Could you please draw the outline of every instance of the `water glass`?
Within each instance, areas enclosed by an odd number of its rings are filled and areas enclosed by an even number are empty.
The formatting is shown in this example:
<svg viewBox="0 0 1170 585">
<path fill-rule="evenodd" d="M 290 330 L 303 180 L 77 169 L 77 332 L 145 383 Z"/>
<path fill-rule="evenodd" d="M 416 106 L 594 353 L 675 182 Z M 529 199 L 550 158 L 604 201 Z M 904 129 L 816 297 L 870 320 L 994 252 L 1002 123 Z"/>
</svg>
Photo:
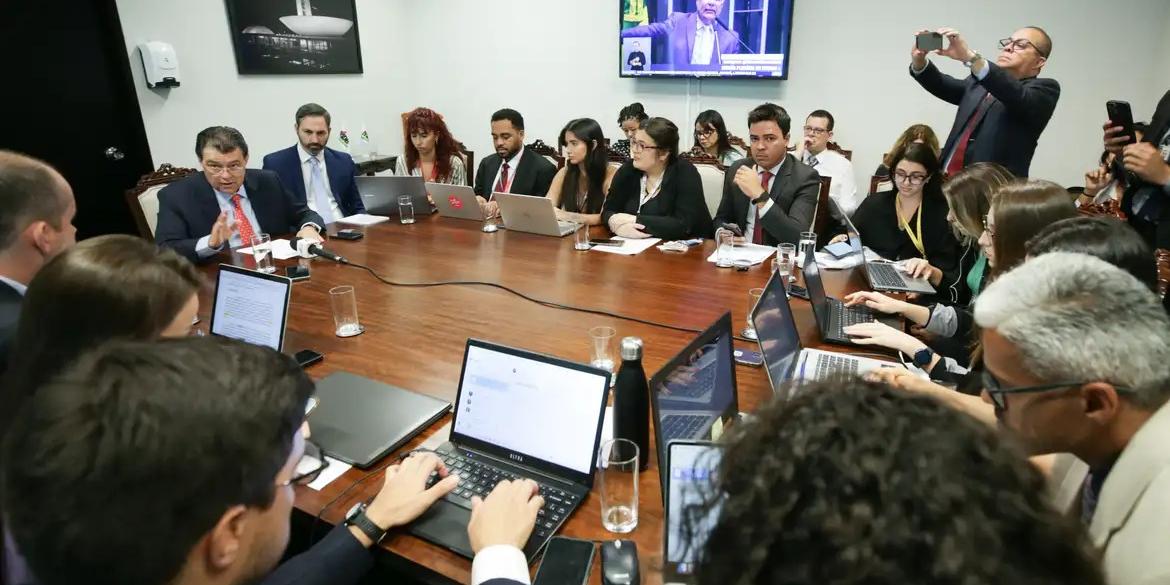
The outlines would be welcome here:
<svg viewBox="0 0 1170 585">
<path fill-rule="evenodd" d="M 272 257 L 272 244 L 270 235 L 266 233 L 254 234 L 249 244 L 255 261 L 257 271 L 264 273 L 271 273 L 275 272 L 275 268 Z"/>
<path fill-rule="evenodd" d="M 639 501 L 638 494 L 640 453 L 637 444 L 627 439 L 616 438 L 604 442 L 600 449 L 598 475 L 601 517 L 604 528 L 611 532 L 622 534 L 632 532 L 637 526 Z"/>
<path fill-rule="evenodd" d="M 329 292 L 335 325 L 335 334 L 339 337 L 350 337 L 361 334 L 364 330 L 359 321 L 354 286 L 344 285 L 331 288 Z"/>
<path fill-rule="evenodd" d="M 574 227 L 574 249 L 580 251 L 589 250 L 591 246 L 589 241 L 590 237 L 590 233 L 588 227 L 585 223 L 576 223 Z"/>
<path fill-rule="evenodd" d="M 614 360 L 611 345 L 616 333 L 614 328 L 606 326 L 596 326 L 589 330 L 592 346 L 591 360 L 590 364 L 594 367 L 608 371 L 612 373 L 614 370 Z"/>
<path fill-rule="evenodd" d="M 789 243 L 782 243 L 777 246 L 778 271 L 780 275 L 786 277 L 785 286 L 796 279 L 793 275 L 796 263 L 796 246 Z"/>
<path fill-rule="evenodd" d="M 799 253 L 802 258 L 806 258 L 809 253 L 815 252 L 817 237 L 816 233 L 811 231 L 807 232 L 801 232 L 799 243 Z"/>
<path fill-rule="evenodd" d="M 413 224 L 415 220 L 413 202 L 413 197 L 408 195 L 406 196 L 400 196 L 398 199 L 398 203 L 400 215 L 400 224 Z"/>
<path fill-rule="evenodd" d="M 758 338 L 751 315 L 764 292 L 764 288 L 753 288 L 748 291 L 748 301 L 746 317 L 746 326 L 742 332 L 743 337 L 754 340 Z"/>
</svg>

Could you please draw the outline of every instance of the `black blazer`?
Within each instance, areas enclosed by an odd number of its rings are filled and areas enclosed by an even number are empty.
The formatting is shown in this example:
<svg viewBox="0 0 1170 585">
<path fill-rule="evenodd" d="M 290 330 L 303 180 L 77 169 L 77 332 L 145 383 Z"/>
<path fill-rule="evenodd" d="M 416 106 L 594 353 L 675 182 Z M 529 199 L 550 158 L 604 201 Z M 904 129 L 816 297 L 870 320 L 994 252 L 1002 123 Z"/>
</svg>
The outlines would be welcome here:
<svg viewBox="0 0 1170 585">
<path fill-rule="evenodd" d="M 709 238 L 712 234 L 712 222 L 703 194 L 701 177 L 692 163 L 677 157 L 674 162 L 666 167 L 659 193 L 639 209 L 643 172 L 634 167 L 632 161 L 624 163 L 615 174 L 603 209 L 602 220 L 606 225 L 614 214 L 621 213 L 636 215 L 638 223 L 644 226 L 643 231 L 651 236 L 669 240 L 679 240 L 693 238 Z"/>
<path fill-rule="evenodd" d="M 525 149 L 518 166 L 514 171 L 509 193 L 539 196 L 546 196 L 552 181 L 557 171 L 556 167 L 542 156 Z M 493 153 L 481 161 L 476 172 L 474 190 L 477 195 L 486 198 L 490 198 L 494 190 L 494 181 L 503 161 L 499 155 Z"/>
<path fill-rule="evenodd" d="M 193 262 L 201 262 L 195 251 L 197 241 L 209 233 L 220 212 L 215 193 L 203 173 L 198 172 L 172 183 L 160 191 L 158 216 L 155 238 L 159 246 L 173 249 Z M 297 199 L 283 186 L 275 171 L 247 169 L 244 186 L 259 225 L 258 230 L 275 236 L 297 232 L 305 223 L 312 223 L 324 228 L 322 217 L 307 207 L 304 198 Z"/>
<path fill-rule="evenodd" d="M 852 217 L 852 221 L 859 233 L 863 244 L 890 261 L 922 257 L 906 233 L 899 229 L 895 207 L 897 190 L 892 190 L 869 195 L 865 198 Z M 949 209 L 945 199 L 940 196 L 924 195 L 919 212 L 922 216 L 923 244 L 930 264 L 944 271 L 943 282 L 948 283 L 958 279 L 960 247 L 946 218 Z M 910 219 L 912 227 L 917 225 L 917 216 Z M 950 297 L 946 291 L 939 291 L 943 298 Z"/>
<path fill-rule="evenodd" d="M 943 74 L 932 62 L 918 75 L 911 74 L 922 87 L 940 99 L 959 106 L 954 123 L 942 152 L 942 160 L 946 161 L 981 101 L 990 92 L 995 99 L 984 112 L 969 140 L 964 161 L 964 166 L 979 162 L 997 162 L 1019 177 L 1027 177 L 1038 139 L 1050 120 L 1060 95 L 1060 84 L 1053 79 L 1041 78 L 1016 79 L 994 63 L 987 61 L 988 74 L 981 82 L 973 74 L 962 80 Z"/>
<path fill-rule="evenodd" d="M 1123 196 L 1121 207 L 1132 224 L 1153 248 L 1170 248 L 1170 202 L 1166 201 L 1164 195 L 1156 226 L 1152 233 L 1145 221 L 1134 214 L 1132 208 L 1132 198 L 1139 188 L 1150 185 L 1139 179 L 1128 186 Z M 1166 92 L 1159 102 L 1150 123 L 1148 130 L 1144 135 L 1143 142 L 1151 143 L 1156 147 L 1164 134 L 1170 129 L 1170 91 Z M 1114 169 L 1114 176 L 1120 176 L 1121 169 Z M 1120 168 L 1120 156 L 1114 164 Z"/>
<path fill-rule="evenodd" d="M 342 213 L 346 216 L 362 213 L 366 211 L 356 184 L 356 167 L 350 155 L 327 147 L 322 152 L 332 196 L 337 202 Z M 263 159 L 263 169 L 274 171 L 278 174 L 283 185 L 302 203 L 306 203 L 307 197 L 299 149 L 296 145 L 267 155 Z"/>
<path fill-rule="evenodd" d="M 8 284 L 0 280 L 0 379 L 6 370 L 7 363 L 12 341 L 16 334 L 23 300 L 23 296 Z"/>
<path fill-rule="evenodd" d="M 798 244 L 801 231 L 810 231 L 817 206 L 820 184 L 819 174 L 811 167 L 800 162 L 787 154 L 770 185 L 769 196 L 774 202 L 773 206 L 760 220 L 764 234 L 764 244 L 772 246 L 783 242 Z M 746 230 L 748 213 L 755 213 L 755 208 L 744 193 L 733 181 L 738 168 L 755 164 L 747 159 L 742 159 L 732 164 L 726 171 L 722 198 L 714 222 L 715 228 L 727 223 L 736 224 L 741 230 Z M 750 241 L 752 234 L 744 234 Z"/>
</svg>

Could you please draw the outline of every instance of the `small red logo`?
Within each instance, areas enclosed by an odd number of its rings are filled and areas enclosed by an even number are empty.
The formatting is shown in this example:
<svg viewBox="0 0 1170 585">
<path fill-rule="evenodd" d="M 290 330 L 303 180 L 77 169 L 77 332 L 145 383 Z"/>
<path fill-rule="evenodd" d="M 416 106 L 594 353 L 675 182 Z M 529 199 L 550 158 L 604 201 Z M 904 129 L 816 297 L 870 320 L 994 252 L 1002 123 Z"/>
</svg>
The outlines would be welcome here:
<svg viewBox="0 0 1170 585">
<path fill-rule="evenodd" d="M 463 203 L 457 196 L 452 195 L 448 197 L 448 201 L 452 208 L 457 210 L 463 208 Z"/>
</svg>

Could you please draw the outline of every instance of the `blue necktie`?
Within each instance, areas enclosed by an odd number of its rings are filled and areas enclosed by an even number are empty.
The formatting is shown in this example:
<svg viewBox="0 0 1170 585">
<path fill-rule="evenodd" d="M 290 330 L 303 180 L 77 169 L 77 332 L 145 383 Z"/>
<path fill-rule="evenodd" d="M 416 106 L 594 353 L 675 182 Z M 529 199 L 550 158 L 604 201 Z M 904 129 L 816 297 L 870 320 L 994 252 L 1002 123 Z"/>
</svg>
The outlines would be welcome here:
<svg viewBox="0 0 1170 585">
<path fill-rule="evenodd" d="M 331 203 L 325 187 L 323 174 L 321 168 L 321 162 L 315 155 L 310 158 L 311 169 L 310 184 L 310 195 L 316 203 L 317 211 L 326 224 L 334 222 Z"/>
</svg>

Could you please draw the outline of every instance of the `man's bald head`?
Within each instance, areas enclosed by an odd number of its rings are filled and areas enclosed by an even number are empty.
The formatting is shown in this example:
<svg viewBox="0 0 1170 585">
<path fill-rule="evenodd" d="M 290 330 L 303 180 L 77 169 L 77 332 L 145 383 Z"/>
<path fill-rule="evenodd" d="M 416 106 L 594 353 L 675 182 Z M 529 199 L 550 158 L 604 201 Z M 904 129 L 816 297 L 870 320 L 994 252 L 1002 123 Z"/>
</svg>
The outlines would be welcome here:
<svg viewBox="0 0 1170 585">
<path fill-rule="evenodd" d="M 19 236 L 34 222 L 45 222 L 57 230 L 61 230 L 73 204 L 72 191 L 65 179 L 52 167 L 43 161 L 12 151 L 0 150 L 0 209 L 5 210 L 0 216 L 0 252 L 7 250 L 17 241 Z"/>
</svg>

